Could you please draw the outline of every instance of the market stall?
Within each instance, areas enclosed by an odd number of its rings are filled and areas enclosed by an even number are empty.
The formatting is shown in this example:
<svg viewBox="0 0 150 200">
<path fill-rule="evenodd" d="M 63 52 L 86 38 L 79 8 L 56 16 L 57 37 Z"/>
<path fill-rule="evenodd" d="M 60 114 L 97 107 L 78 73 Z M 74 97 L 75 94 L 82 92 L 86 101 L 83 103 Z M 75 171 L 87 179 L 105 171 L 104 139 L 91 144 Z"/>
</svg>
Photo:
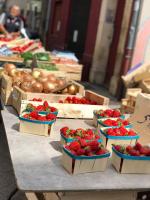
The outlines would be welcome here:
<svg viewBox="0 0 150 200">
<path fill-rule="evenodd" d="M 2 111 L 2 117 L 10 151 L 14 171 L 18 186 L 17 191 L 21 190 L 26 192 L 29 199 L 33 194 L 30 193 L 42 192 L 47 199 L 53 196 L 52 200 L 53 199 L 73 199 L 78 198 L 83 199 L 90 199 L 92 196 L 92 199 L 122 199 L 136 199 L 136 192 L 139 191 L 148 190 L 150 182 L 150 175 L 142 174 L 144 175 L 132 174 L 124 174 L 120 175 L 112 166 L 110 162 L 105 172 L 88 173 L 77 175 L 70 175 L 62 166 L 60 161 L 61 155 L 59 143 L 60 138 L 59 134 L 59 130 L 64 124 L 69 126 L 72 128 L 76 128 L 79 126 L 86 128 L 91 128 L 91 120 L 86 121 L 84 120 L 63 119 L 57 120 L 54 130 L 53 137 L 49 138 L 34 136 L 36 135 L 20 134 L 18 131 L 18 125 L 19 121 L 13 110 L 5 110 L 6 111 Z M 49 192 L 51 194 L 44 194 Z"/>
</svg>

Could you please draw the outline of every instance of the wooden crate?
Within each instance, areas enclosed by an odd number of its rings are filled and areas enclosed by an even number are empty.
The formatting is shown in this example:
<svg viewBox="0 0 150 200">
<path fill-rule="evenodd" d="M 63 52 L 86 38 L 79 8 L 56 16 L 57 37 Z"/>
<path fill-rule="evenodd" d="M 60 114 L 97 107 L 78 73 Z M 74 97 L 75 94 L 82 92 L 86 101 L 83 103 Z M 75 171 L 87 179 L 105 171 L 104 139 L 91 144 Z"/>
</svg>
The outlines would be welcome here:
<svg viewBox="0 0 150 200">
<path fill-rule="evenodd" d="M 142 80 L 140 84 L 141 89 L 142 87 L 143 92 L 148 93 L 150 93 L 150 78 L 148 79 Z"/>
<path fill-rule="evenodd" d="M 12 92 L 13 88 L 12 87 L 12 81 L 11 77 L 8 76 L 3 73 L 2 75 L 1 84 L 1 97 L 4 104 L 5 105 L 12 105 Z"/>
<path fill-rule="evenodd" d="M 132 103 L 130 99 L 122 99 L 121 102 L 121 112 L 125 113 L 129 113 L 130 114 L 134 113 L 135 106 L 135 102 L 133 100 Z"/>
<path fill-rule="evenodd" d="M 76 156 L 74 156 L 68 151 L 64 149 L 63 148 L 62 164 L 65 169 L 71 174 L 76 174 L 87 173 L 92 172 L 105 171 L 105 170 L 107 166 L 107 162 L 110 155 L 110 153 L 104 154 L 106 155 L 98 156 L 94 156 L 93 159 L 87 159 L 87 156 L 86 156 L 83 158 L 78 159 Z"/>
<path fill-rule="evenodd" d="M 106 149 L 107 148 L 110 152 L 112 149 L 112 144 L 118 145 L 119 144 L 135 145 L 137 141 L 139 138 L 138 134 L 137 136 L 110 136 L 105 134 L 104 131 L 109 128 L 102 127 L 100 133 L 101 133 L 100 136 L 102 140 L 102 143 Z"/>
<path fill-rule="evenodd" d="M 52 131 L 52 126 L 53 128 L 54 120 L 51 124 L 50 122 L 49 124 L 42 121 L 36 121 L 25 119 L 24 120 L 21 116 L 20 118 L 20 122 L 19 131 L 22 133 L 33 134 L 41 136 L 50 136 Z"/>
<path fill-rule="evenodd" d="M 57 108 L 59 110 L 58 117 L 63 118 L 77 118 L 92 119 L 93 117 L 93 111 L 97 109 L 107 109 L 109 101 L 109 99 L 105 97 L 92 92 L 93 91 L 86 90 L 85 92 L 85 96 L 87 99 L 96 101 L 98 105 L 92 105 L 78 104 L 56 103 L 54 102 L 58 102 L 60 100 L 65 100 L 68 95 L 58 95 L 50 94 L 43 100 L 48 100 L 49 103 L 50 101 L 50 105 Z M 18 111 L 20 113 L 25 109 L 28 102 L 27 101 L 23 101 L 22 104 L 21 109 L 17 109 L 18 105 L 18 101 L 15 100 L 15 103 L 13 103 L 14 106 Z M 25 98 L 29 100 L 33 99 L 33 95 L 32 98 L 28 96 L 28 97 Z M 38 103 L 33 102 L 29 102 L 35 105 Z M 15 88 L 13 93 L 17 90 Z M 40 104 L 42 104 L 42 102 L 37 102 Z M 42 96 L 37 97 L 40 98 L 42 98 Z M 71 96 L 70 94 L 69 96 Z"/>
<path fill-rule="evenodd" d="M 144 174 L 150 173 L 150 157 L 136 157 L 136 158 L 132 156 L 126 155 L 124 155 L 118 152 L 113 148 L 112 159 L 112 163 L 116 170 L 121 173 L 136 174 Z"/>
<path fill-rule="evenodd" d="M 63 100 L 69 95 L 53 94 L 37 93 L 24 92 L 23 90 L 18 87 L 14 87 L 12 97 L 12 104 L 13 106 L 20 115 L 21 111 L 21 104 L 22 100 L 32 100 L 34 98 L 38 98 L 36 99 L 40 98 L 46 101 L 54 103 L 53 104 L 52 106 L 53 106 L 59 109 L 58 106 L 59 104 L 57 106 L 57 107 L 56 107 L 54 102 L 58 102 L 59 100 Z M 73 82 L 73 84 L 74 84 L 78 87 L 79 91 L 78 95 L 80 96 L 84 96 L 85 90 L 84 92 L 84 87 L 78 83 L 77 82 Z"/>
</svg>

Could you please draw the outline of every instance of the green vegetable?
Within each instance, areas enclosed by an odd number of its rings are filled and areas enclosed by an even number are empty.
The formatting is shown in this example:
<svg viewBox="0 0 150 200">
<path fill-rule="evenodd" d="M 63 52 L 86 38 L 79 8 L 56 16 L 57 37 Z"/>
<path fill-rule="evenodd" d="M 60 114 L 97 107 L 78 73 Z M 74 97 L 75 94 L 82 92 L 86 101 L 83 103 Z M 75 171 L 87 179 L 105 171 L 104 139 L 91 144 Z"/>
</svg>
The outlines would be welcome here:
<svg viewBox="0 0 150 200">
<path fill-rule="evenodd" d="M 58 71 L 58 69 L 55 64 L 38 64 L 38 68 L 44 69 L 50 71 Z"/>
<path fill-rule="evenodd" d="M 37 60 L 42 61 L 50 61 L 50 58 L 48 53 L 36 53 L 35 55 L 37 59 Z"/>
<path fill-rule="evenodd" d="M 24 61 L 32 60 L 33 58 L 33 54 L 30 52 L 26 52 L 22 54 L 21 53 L 21 57 L 25 60 Z"/>
</svg>

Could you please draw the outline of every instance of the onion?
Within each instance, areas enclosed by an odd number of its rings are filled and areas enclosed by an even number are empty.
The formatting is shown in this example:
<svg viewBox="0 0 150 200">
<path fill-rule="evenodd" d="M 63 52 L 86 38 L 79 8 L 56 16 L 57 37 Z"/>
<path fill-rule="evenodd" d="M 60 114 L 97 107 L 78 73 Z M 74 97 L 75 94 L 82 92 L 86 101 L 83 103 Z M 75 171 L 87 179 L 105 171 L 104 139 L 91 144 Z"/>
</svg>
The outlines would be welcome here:
<svg viewBox="0 0 150 200">
<path fill-rule="evenodd" d="M 14 77 L 15 76 L 17 71 L 15 70 L 17 69 L 10 69 L 12 70 L 8 71 L 8 75 L 12 77 Z"/>
<path fill-rule="evenodd" d="M 21 85 L 21 89 L 25 91 L 26 92 L 32 92 L 32 87 L 31 82 L 23 82 Z"/>
<path fill-rule="evenodd" d="M 64 86 L 66 82 L 65 81 L 64 79 L 61 79 L 57 80 L 58 87 L 60 87 Z"/>
<path fill-rule="evenodd" d="M 48 78 L 49 82 L 55 83 L 57 80 L 55 76 L 56 75 L 51 74 L 47 76 L 49 77 Z"/>
<path fill-rule="evenodd" d="M 16 66 L 15 65 L 10 63 L 6 63 L 4 66 L 4 70 L 8 72 L 13 69 L 16 69 Z"/>
<path fill-rule="evenodd" d="M 68 90 L 69 94 L 74 95 L 77 93 L 77 87 L 74 85 L 72 85 L 68 87 Z"/>
<path fill-rule="evenodd" d="M 41 93 L 43 90 L 43 86 L 40 82 L 36 82 L 32 84 L 32 91 L 36 93 Z"/>
<path fill-rule="evenodd" d="M 25 74 L 24 73 L 23 78 L 24 82 L 30 82 L 34 79 L 33 78 L 29 73 Z"/>
<path fill-rule="evenodd" d="M 62 94 L 67 94 L 68 92 L 68 88 L 64 88 L 66 89 L 62 90 Z"/>
<path fill-rule="evenodd" d="M 44 83 L 48 81 L 48 77 L 39 77 L 38 80 L 40 83 Z"/>
<path fill-rule="evenodd" d="M 41 74 L 41 72 L 37 70 L 35 70 L 32 72 L 32 76 L 36 79 L 38 79 Z"/>
<path fill-rule="evenodd" d="M 44 92 L 47 93 L 51 93 L 55 88 L 56 87 L 54 83 L 49 82 L 45 82 L 43 85 L 44 89 Z"/>
</svg>

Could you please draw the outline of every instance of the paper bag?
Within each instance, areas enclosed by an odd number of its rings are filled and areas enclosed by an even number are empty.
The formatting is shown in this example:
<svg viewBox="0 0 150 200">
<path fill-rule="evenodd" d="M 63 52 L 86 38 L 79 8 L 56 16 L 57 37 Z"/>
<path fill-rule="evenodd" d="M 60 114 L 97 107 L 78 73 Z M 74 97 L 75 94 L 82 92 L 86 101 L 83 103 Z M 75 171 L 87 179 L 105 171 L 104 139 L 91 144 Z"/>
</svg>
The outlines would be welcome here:
<svg viewBox="0 0 150 200">
<path fill-rule="evenodd" d="M 142 93 L 137 96 L 137 97 L 135 109 L 133 114 L 130 119 L 130 120 L 133 125 L 134 130 L 140 135 L 140 139 L 139 141 L 143 144 L 150 144 L 150 94 L 146 94 Z"/>
</svg>

